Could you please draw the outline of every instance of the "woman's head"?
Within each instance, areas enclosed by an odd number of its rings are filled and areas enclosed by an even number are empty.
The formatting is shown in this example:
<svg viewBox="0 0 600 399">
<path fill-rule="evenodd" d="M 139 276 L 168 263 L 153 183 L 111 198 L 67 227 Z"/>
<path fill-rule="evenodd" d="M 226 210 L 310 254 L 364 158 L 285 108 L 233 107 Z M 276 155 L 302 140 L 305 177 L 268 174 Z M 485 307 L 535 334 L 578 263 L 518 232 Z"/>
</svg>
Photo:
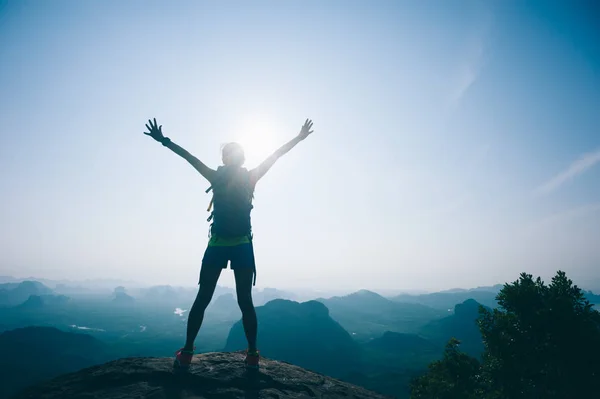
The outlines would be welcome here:
<svg viewBox="0 0 600 399">
<path fill-rule="evenodd" d="M 241 167 L 245 161 L 245 156 L 243 148 L 239 143 L 233 142 L 225 144 L 222 148 L 222 161 L 224 165 L 239 166 Z"/>
</svg>

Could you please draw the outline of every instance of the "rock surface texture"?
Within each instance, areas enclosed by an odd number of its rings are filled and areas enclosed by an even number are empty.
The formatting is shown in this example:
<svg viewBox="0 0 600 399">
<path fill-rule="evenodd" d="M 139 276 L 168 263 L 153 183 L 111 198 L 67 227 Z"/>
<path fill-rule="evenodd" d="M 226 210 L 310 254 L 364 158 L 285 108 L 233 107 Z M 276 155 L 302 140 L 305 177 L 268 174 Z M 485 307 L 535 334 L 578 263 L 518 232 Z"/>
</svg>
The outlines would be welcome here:
<svg viewBox="0 0 600 399">
<path fill-rule="evenodd" d="M 201 398 L 211 399 L 228 398 L 366 398 L 381 399 L 383 396 L 353 385 L 303 369 L 287 363 L 261 358 L 261 369 L 257 372 L 247 372 L 243 363 L 244 355 L 238 351 L 227 353 L 208 353 L 195 356 L 189 371 L 185 373 L 173 373 L 171 358 L 125 358 L 84 369 L 74 373 L 63 375 L 47 382 L 29 388 L 14 397 L 20 399 L 30 398 L 41 399 L 75 398 L 88 399 L 146 398 L 150 399 Z"/>
</svg>

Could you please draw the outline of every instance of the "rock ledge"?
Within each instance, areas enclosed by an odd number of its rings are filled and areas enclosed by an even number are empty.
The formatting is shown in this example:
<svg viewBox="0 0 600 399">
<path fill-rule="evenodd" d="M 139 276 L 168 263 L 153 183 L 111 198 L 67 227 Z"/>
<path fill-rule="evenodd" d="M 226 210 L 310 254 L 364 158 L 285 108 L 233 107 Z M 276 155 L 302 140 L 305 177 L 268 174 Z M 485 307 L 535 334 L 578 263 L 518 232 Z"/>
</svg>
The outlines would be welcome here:
<svg viewBox="0 0 600 399">
<path fill-rule="evenodd" d="M 261 370 L 257 373 L 247 373 L 243 364 L 243 354 L 239 352 L 197 354 L 188 373 L 173 373 L 172 368 L 172 358 L 124 358 L 64 375 L 27 389 L 14 397 L 14 399 L 56 399 L 60 398 L 103 399 L 144 398 L 153 399 L 171 399 L 268 398 L 362 398 L 383 399 L 383 396 L 353 385 L 286 363 L 263 358 L 261 362 Z"/>
</svg>

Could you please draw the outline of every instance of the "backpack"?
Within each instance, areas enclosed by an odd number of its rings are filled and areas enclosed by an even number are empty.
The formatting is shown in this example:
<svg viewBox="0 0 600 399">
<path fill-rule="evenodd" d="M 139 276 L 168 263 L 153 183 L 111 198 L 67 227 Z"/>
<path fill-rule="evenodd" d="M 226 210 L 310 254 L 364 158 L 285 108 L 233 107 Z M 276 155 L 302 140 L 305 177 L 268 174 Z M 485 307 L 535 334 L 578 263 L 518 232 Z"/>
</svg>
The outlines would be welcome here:
<svg viewBox="0 0 600 399">
<path fill-rule="evenodd" d="M 227 238 L 245 236 L 252 237 L 250 212 L 253 208 L 252 201 L 254 188 L 251 184 L 249 171 L 245 168 L 233 166 L 218 166 L 216 176 L 211 185 L 206 191 L 206 193 L 213 191 L 213 197 L 209 206 L 208 211 L 212 211 L 207 221 L 212 223 L 210 227 L 210 234 L 220 237 Z"/>
</svg>

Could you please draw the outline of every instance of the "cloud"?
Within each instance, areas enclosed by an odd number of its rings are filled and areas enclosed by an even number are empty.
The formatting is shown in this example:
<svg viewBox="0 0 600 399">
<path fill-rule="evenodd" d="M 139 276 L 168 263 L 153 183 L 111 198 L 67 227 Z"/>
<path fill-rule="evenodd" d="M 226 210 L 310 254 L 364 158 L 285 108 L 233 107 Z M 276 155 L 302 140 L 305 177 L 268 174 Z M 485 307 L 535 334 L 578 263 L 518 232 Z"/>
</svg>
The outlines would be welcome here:
<svg viewBox="0 0 600 399">
<path fill-rule="evenodd" d="M 489 34 L 491 30 L 493 17 L 490 9 L 483 3 L 476 3 L 478 10 L 477 14 L 478 18 L 471 34 L 467 38 L 464 50 L 465 52 L 458 67 L 450 94 L 450 103 L 452 107 L 456 107 L 469 89 L 477 80 L 484 63 L 484 57 Z"/>
<path fill-rule="evenodd" d="M 543 219 L 540 223 L 546 226 L 555 224 L 568 222 L 582 217 L 587 216 L 600 210 L 600 203 L 592 203 L 572 208 L 562 211 L 558 212 L 547 217 Z"/>
<path fill-rule="evenodd" d="M 471 55 L 465 59 L 465 61 L 460 65 L 456 80 L 456 84 L 452 91 L 451 98 L 452 103 L 455 104 L 459 103 L 463 96 L 478 78 L 482 63 L 482 58 L 484 47 L 483 38 L 478 36 L 474 41 L 470 48 Z"/>
<path fill-rule="evenodd" d="M 600 162 L 600 148 L 594 152 L 587 153 L 582 155 L 565 170 L 556 175 L 546 183 L 536 188 L 534 192 L 538 194 L 547 194 L 555 190 L 565 183 L 583 173 L 595 165 Z"/>
</svg>

